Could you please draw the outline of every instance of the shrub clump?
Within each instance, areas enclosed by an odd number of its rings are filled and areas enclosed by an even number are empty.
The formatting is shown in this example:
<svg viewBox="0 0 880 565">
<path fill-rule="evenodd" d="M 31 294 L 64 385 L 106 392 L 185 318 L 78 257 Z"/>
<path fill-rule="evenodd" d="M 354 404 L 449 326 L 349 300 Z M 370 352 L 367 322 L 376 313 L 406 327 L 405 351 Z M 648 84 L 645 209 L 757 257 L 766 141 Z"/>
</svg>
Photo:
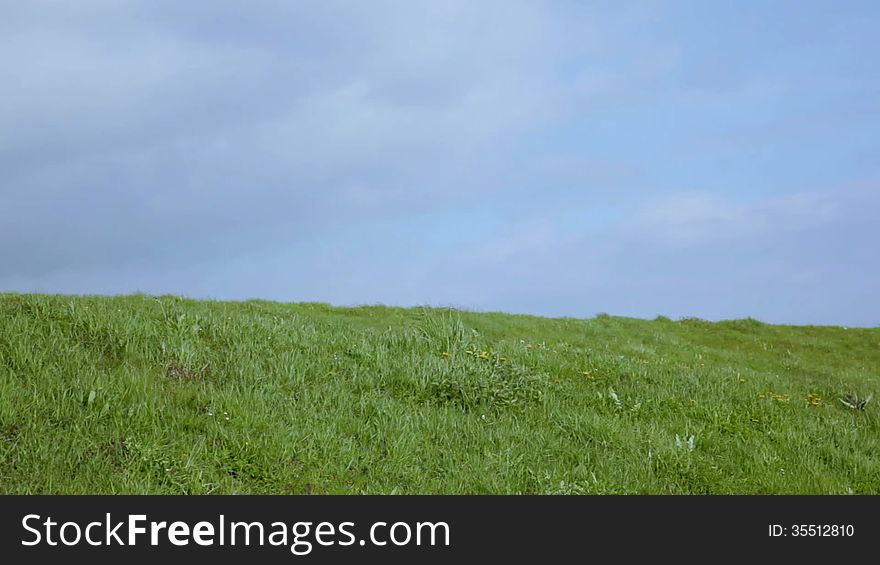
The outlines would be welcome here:
<svg viewBox="0 0 880 565">
<path fill-rule="evenodd" d="M 544 379 L 515 364 L 506 362 L 482 363 L 478 361 L 472 363 L 451 367 L 429 383 L 427 390 L 430 403 L 456 406 L 466 411 L 509 408 L 541 402 L 544 397 Z"/>
</svg>

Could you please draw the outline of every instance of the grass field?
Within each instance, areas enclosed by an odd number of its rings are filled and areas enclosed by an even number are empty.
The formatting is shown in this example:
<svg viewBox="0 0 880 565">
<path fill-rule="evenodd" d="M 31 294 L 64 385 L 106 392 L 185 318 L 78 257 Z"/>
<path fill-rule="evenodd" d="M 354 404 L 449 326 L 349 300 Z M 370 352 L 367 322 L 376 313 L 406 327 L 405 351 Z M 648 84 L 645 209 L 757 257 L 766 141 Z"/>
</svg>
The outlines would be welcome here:
<svg viewBox="0 0 880 565">
<path fill-rule="evenodd" d="M 168 296 L 86 297 L 0 294 L 0 493 L 880 493 L 880 419 L 876 402 L 863 402 L 880 388 L 880 329 L 774 326 L 755 321 L 643 320 L 603 316 L 590 319 L 557 319 L 424 308 L 336 308 L 321 304 L 192 301 Z"/>
</svg>

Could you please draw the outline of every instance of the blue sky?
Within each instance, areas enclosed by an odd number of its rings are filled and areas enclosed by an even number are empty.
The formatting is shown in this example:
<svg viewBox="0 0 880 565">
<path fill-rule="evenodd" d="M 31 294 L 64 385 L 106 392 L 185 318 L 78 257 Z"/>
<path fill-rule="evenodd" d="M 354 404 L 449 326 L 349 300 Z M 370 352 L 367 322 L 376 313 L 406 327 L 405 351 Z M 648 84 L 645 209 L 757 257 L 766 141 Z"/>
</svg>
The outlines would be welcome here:
<svg viewBox="0 0 880 565">
<path fill-rule="evenodd" d="M 880 109 L 880 9 L 875 2 L 640 2 L 398 1 L 350 2 L 99 0 L 68 3 L 33 0 L 0 6 L 0 290 L 63 293 L 170 293 L 206 298 L 432 305 L 586 318 L 600 312 L 641 317 L 755 318 L 778 323 L 879 325 Z"/>
</svg>

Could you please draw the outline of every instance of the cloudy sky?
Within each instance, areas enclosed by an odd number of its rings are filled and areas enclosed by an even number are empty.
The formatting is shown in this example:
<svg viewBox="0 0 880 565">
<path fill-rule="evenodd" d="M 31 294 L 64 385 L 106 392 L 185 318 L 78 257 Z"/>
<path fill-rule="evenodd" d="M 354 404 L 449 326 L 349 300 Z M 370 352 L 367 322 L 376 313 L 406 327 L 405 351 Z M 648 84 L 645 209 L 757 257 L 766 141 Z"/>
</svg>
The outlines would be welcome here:
<svg viewBox="0 0 880 565">
<path fill-rule="evenodd" d="M 770 322 L 880 326 L 880 173 L 880 8 L 876 2 L 660 2 L 468 0 L 418 1 L 158 0 L 0 1 L 0 291 L 105 294 L 145 292 L 228 299 L 259 298 L 344 304 L 442 305 L 471 309 L 588 317 L 600 312 L 641 317 L 737 318 L 750 316 Z"/>
</svg>

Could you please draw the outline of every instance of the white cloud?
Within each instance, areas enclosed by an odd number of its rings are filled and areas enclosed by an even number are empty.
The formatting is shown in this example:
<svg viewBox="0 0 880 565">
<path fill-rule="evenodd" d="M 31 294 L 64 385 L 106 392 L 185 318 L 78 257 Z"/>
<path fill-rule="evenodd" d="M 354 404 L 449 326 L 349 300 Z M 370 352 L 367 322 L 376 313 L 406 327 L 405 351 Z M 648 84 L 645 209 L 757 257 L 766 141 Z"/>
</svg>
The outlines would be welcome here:
<svg viewBox="0 0 880 565">
<path fill-rule="evenodd" d="M 10 9 L 0 44 L 0 74 L 8 78 L 0 104 L 0 192 L 6 205 L 0 212 L 0 240 L 18 242 L 0 253 L 4 271 L 27 273 L 94 264 L 109 266 L 132 259 L 177 260 L 166 252 L 172 240 L 180 260 L 195 260 L 258 244 L 283 245 L 282 238 L 300 237 L 317 222 L 316 211 L 323 210 L 323 227 L 358 213 L 365 199 L 373 203 L 371 212 L 393 218 L 415 202 L 432 203 L 472 191 L 481 175 L 482 154 L 551 118 L 563 91 L 554 76 L 560 21 L 541 7 L 527 2 L 465 3 L 324 3 L 304 6 L 283 2 L 189 4 L 154 2 L 88 3 L 80 10 L 58 5 L 58 12 L 19 8 Z"/>
<path fill-rule="evenodd" d="M 835 191 L 825 192 L 808 192 L 746 200 L 725 197 L 715 192 L 705 190 L 676 193 L 661 196 L 643 204 L 626 224 L 626 229 L 657 241 L 675 244 L 701 244 L 720 239 L 762 237 L 767 234 L 806 229 L 815 229 L 824 227 L 835 221 L 840 221 L 841 210 L 838 201 L 840 194 Z"/>
</svg>

